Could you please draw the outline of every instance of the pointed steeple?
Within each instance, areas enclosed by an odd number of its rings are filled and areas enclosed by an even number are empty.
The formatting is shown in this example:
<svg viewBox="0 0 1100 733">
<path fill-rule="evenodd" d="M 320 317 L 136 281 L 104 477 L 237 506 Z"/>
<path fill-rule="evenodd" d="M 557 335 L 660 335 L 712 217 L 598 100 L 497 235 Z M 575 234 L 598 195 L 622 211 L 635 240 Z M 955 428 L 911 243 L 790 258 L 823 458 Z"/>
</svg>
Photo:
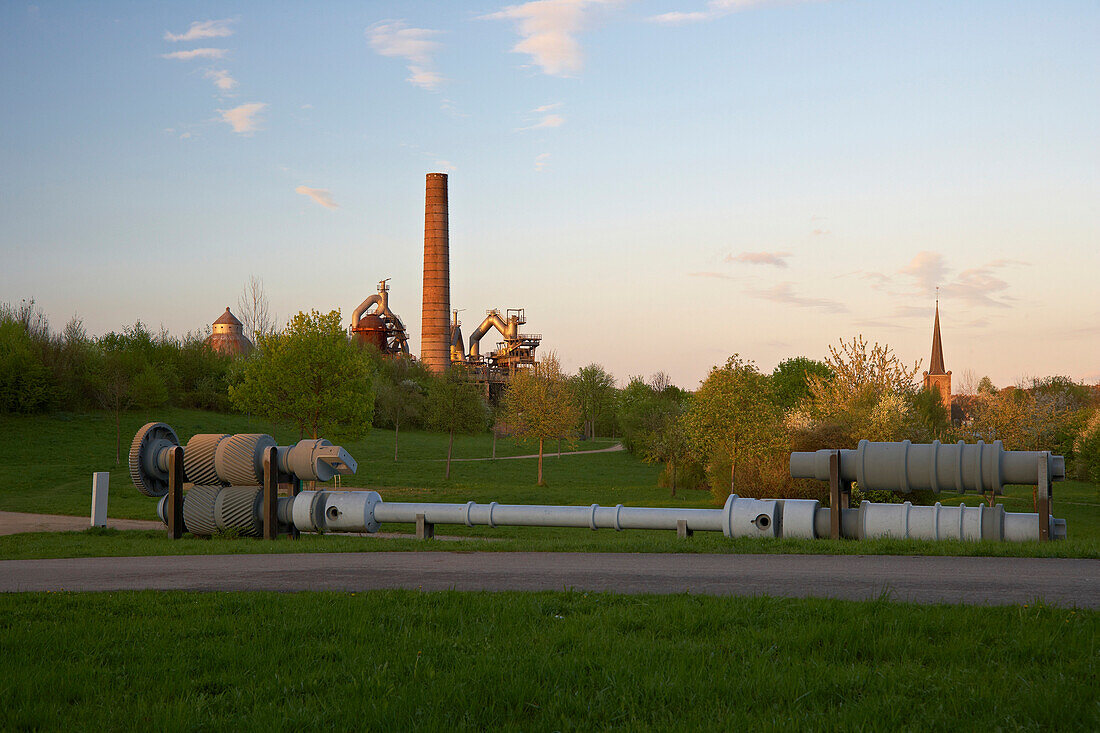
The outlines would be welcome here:
<svg viewBox="0 0 1100 733">
<path fill-rule="evenodd" d="M 938 307 L 938 299 L 937 297 L 930 366 L 927 374 L 936 375 L 942 375 L 946 373 L 942 348 Z"/>
</svg>

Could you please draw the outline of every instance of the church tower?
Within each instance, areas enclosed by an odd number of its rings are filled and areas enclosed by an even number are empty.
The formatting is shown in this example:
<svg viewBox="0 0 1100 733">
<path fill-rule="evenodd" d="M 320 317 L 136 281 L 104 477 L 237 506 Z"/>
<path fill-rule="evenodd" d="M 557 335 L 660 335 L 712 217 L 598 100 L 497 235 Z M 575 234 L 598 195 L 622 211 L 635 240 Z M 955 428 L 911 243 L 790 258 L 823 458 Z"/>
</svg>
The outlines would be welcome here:
<svg viewBox="0 0 1100 733">
<path fill-rule="evenodd" d="M 950 415 L 951 411 L 952 400 L 951 381 L 951 372 L 945 370 L 941 339 L 939 315 L 937 298 L 930 364 L 929 370 L 923 372 L 923 386 L 927 389 L 936 388 L 939 392 L 944 406 Z"/>
</svg>

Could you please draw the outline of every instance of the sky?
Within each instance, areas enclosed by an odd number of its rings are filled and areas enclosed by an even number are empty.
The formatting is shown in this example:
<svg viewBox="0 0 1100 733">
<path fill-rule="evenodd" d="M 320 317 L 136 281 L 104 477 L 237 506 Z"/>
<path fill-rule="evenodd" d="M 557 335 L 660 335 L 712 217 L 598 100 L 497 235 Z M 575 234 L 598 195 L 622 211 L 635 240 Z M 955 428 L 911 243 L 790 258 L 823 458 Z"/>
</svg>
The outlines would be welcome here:
<svg viewBox="0 0 1100 733">
<path fill-rule="evenodd" d="M 351 311 L 390 277 L 390 306 L 408 325 L 414 354 L 419 350 L 424 174 L 450 173 L 451 298 L 468 335 L 491 308 L 526 308 L 527 324 L 570 370 L 598 362 L 621 380 L 662 371 L 689 390 L 734 352 L 768 370 L 793 355 L 823 358 L 830 344 L 857 336 L 890 345 L 904 362 L 927 364 L 938 287 L 945 362 L 958 386 L 967 372 L 1002 385 L 1054 373 L 1100 383 L 1100 6 L 1095 2 L 945 2 L 709 0 L 541 0 L 534 2 L 142 2 L 4 2 L 0 12 L 0 302 L 33 298 L 57 329 L 76 314 L 93 335 L 123 329 L 136 321 L 180 335 L 203 329 L 238 299 L 250 275 L 261 278 L 279 320 L 308 309 Z"/>
</svg>

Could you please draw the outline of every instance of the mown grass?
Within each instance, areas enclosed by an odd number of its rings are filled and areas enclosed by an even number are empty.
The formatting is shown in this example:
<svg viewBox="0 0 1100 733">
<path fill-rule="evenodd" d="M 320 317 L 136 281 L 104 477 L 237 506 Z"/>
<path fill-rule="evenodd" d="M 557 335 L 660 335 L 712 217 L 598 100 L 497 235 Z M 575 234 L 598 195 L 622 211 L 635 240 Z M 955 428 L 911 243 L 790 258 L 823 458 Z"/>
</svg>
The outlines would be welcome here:
<svg viewBox="0 0 1100 733">
<path fill-rule="evenodd" d="M 582 730 L 611 727 L 688 730 L 785 729 L 1100 729 L 1098 636 L 1100 613 L 1035 605 L 1011 607 L 921 606 L 883 602 L 556 593 L 483 593 L 378 591 L 358 594 L 187 593 L 23 594 L 0 596 L 0 650 L 5 660 L 4 684 L 0 685 L 0 729 L 434 729 Z"/>
</svg>

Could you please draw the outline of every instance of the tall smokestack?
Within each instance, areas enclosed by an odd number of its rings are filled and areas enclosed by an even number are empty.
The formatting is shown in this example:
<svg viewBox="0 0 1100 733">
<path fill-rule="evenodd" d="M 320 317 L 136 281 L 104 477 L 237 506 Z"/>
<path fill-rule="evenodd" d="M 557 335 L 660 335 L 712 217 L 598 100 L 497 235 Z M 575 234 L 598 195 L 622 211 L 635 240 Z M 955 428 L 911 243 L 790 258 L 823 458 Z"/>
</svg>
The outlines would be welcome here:
<svg viewBox="0 0 1100 733">
<path fill-rule="evenodd" d="M 433 372 L 443 373 L 450 365 L 450 342 L 449 255 L 449 233 L 447 173 L 428 173 L 426 177 L 423 280 L 422 302 L 421 359 Z"/>
</svg>

